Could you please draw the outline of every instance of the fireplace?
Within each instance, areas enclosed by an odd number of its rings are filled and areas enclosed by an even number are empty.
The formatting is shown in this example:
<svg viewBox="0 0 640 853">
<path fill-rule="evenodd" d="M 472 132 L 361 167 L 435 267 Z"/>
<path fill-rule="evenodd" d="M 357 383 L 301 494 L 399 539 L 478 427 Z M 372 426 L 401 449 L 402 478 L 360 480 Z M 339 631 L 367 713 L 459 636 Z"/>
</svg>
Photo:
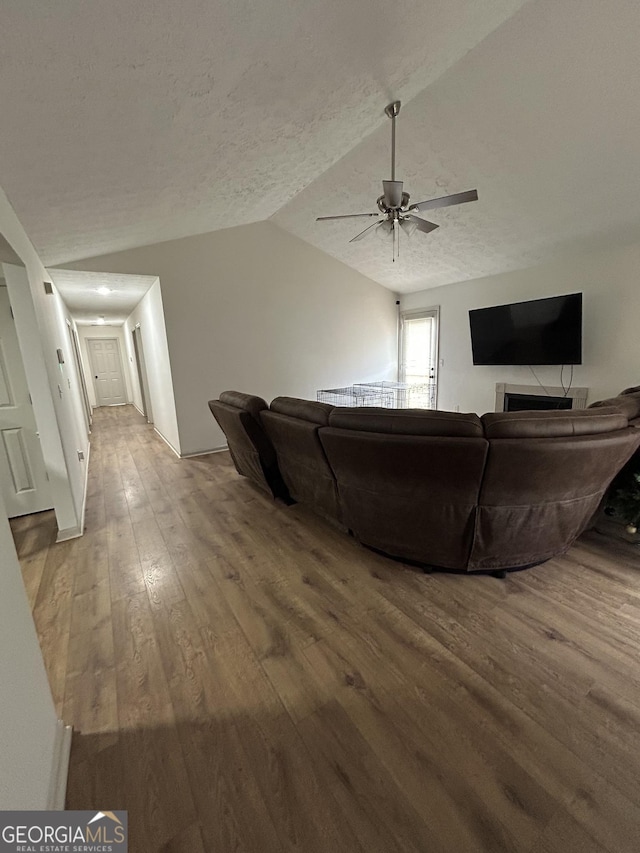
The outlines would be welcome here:
<svg viewBox="0 0 640 853">
<path fill-rule="evenodd" d="M 556 410 L 571 409 L 573 401 L 570 397 L 524 394 L 505 393 L 504 398 L 504 411 Z"/>
<path fill-rule="evenodd" d="M 495 411 L 551 410 L 574 409 L 586 408 L 588 388 L 572 388 L 566 391 L 560 387 L 517 385 L 502 383 L 496 383 L 496 400 Z"/>
</svg>

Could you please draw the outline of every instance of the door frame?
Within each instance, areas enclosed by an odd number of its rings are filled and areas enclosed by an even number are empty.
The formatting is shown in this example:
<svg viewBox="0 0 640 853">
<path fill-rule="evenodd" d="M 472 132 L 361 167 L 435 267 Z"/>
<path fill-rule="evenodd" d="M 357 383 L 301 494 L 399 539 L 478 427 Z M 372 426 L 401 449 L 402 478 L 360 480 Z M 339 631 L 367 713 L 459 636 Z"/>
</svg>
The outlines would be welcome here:
<svg viewBox="0 0 640 853">
<path fill-rule="evenodd" d="M 150 397 L 143 338 L 141 324 L 137 323 L 131 332 L 134 356 L 135 359 L 143 409 L 143 413 L 148 423 L 153 424 L 153 416 Z"/>
<path fill-rule="evenodd" d="M 67 318 L 67 325 L 71 344 L 71 348 L 75 361 L 76 369 L 80 384 L 83 404 L 83 412 L 85 416 L 87 435 L 90 435 L 92 422 L 92 409 L 90 403 L 86 384 L 85 371 L 83 367 L 80 349 L 80 345 L 76 330 Z"/>
<path fill-rule="evenodd" d="M 87 348 L 91 370 L 91 374 L 96 402 L 96 407 L 101 407 L 98 391 L 95 380 L 95 373 L 91 344 L 92 340 L 101 342 L 115 340 L 120 365 L 120 369 L 125 398 L 125 402 L 121 404 L 109 404 L 112 405 L 125 405 L 128 403 L 124 367 L 119 337 L 116 335 L 112 337 L 86 337 Z"/>
</svg>

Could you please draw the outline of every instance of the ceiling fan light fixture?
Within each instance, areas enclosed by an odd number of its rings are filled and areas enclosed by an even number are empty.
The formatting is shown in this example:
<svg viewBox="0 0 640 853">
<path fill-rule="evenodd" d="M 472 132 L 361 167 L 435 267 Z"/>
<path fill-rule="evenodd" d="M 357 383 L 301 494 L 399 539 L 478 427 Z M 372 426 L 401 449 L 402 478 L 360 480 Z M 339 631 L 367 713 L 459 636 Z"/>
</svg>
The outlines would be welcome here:
<svg viewBox="0 0 640 853">
<path fill-rule="evenodd" d="M 375 231 L 378 238 L 386 243 L 393 235 L 393 220 L 385 219 L 377 225 Z"/>
<path fill-rule="evenodd" d="M 413 221 L 406 219 L 400 219 L 400 226 L 402 229 L 405 236 L 409 238 L 416 232 L 417 226 Z"/>
</svg>

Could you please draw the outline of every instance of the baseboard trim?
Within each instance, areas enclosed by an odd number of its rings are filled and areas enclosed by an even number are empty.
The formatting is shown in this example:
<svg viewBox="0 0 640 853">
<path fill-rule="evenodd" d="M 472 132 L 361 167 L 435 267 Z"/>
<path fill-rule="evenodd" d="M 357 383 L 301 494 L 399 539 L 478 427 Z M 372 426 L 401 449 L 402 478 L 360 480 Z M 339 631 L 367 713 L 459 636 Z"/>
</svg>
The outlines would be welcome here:
<svg viewBox="0 0 640 853">
<path fill-rule="evenodd" d="M 90 441 L 87 444 L 86 457 L 85 474 L 83 495 L 80 518 L 80 525 L 81 536 L 84 532 L 87 497 L 88 485 L 89 467 L 91 451 L 91 446 Z"/>
<path fill-rule="evenodd" d="M 80 537 L 83 535 L 83 529 L 81 526 L 71 527 L 72 528 L 59 529 L 56 538 L 56 542 L 58 543 Z"/>
<path fill-rule="evenodd" d="M 228 445 L 224 445 L 214 448 L 198 451 L 181 454 L 176 449 L 160 431 L 154 425 L 154 430 L 157 434 L 168 446 L 178 458 L 183 459 L 192 458 L 211 454 L 224 452 L 228 450 Z"/>
<path fill-rule="evenodd" d="M 132 401 L 131 404 L 141 416 L 145 418 L 146 422 L 150 425 L 152 425 L 152 423 L 149 419 L 147 415 Z"/>
<path fill-rule="evenodd" d="M 191 458 L 224 452 L 228 450 L 228 445 L 225 445 L 211 449 L 193 452 L 181 454 L 181 458 Z"/>
<path fill-rule="evenodd" d="M 58 720 L 55 735 L 53 757 L 47 801 L 47 810 L 63 811 L 65 807 L 68 774 L 72 737 L 72 727 L 64 724 L 63 720 Z"/>
<path fill-rule="evenodd" d="M 174 453 L 178 458 L 182 458 L 179 452 L 158 429 L 154 426 L 154 430 L 157 434 L 168 446 Z"/>
</svg>

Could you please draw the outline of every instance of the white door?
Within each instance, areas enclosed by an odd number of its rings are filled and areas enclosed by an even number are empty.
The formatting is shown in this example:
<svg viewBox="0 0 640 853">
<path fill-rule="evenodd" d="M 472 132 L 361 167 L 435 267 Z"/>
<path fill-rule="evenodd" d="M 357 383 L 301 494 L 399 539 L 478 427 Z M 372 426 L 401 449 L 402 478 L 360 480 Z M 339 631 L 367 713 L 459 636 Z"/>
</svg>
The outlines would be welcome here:
<svg viewBox="0 0 640 853">
<path fill-rule="evenodd" d="M 400 381 L 406 383 L 416 389 L 409 391 L 411 407 L 435 408 L 437 396 L 437 369 L 439 309 L 434 308 L 420 311 L 406 312 L 401 313 L 401 326 Z"/>
<path fill-rule="evenodd" d="M 118 339 L 114 338 L 104 339 L 88 339 L 88 347 L 98 407 L 123 404 L 127 402 L 125 391 L 125 386 Z"/>
<path fill-rule="evenodd" d="M 0 287 L 0 484 L 9 518 L 53 508 L 49 484 L 30 399 L 25 374 L 6 287 Z"/>
</svg>

